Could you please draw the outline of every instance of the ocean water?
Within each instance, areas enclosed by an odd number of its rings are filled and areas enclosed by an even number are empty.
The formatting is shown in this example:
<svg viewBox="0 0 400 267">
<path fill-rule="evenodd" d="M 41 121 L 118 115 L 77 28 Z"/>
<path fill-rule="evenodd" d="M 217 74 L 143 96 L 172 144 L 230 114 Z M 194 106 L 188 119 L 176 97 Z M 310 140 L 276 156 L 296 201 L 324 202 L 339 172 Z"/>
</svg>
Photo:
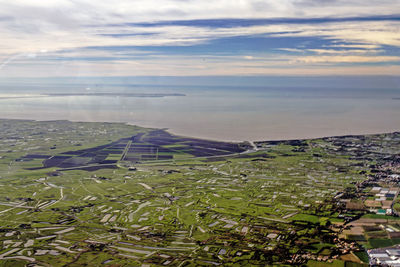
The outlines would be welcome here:
<svg viewBox="0 0 400 267">
<path fill-rule="evenodd" d="M 0 118 L 44 120 L 58 120 L 124 122 L 147 127 L 168 128 L 170 132 L 181 135 L 228 141 L 296 139 L 338 135 L 380 133 L 400 130 L 400 99 L 400 89 L 345 89 L 242 87 L 142 86 L 112 85 L 88 87 L 84 85 L 29 85 L 0 86 Z M 104 92 L 127 93 L 182 93 L 186 96 L 148 97 L 94 96 L 73 96 L 37 97 L 39 94 L 51 93 L 83 93 Z"/>
</svg>

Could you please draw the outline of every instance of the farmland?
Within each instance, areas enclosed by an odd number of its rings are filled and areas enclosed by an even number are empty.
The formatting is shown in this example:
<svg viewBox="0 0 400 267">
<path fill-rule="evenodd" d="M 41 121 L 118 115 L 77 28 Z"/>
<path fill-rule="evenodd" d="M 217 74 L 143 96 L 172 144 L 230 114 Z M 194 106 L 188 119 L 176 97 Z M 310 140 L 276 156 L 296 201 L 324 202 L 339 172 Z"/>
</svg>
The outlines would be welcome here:
<svg viewBox="0 0 400 267">
<path fill-rule="evenodd" d="M 89 170 L 96 170 L 106 168 L 116 168 L 116 164 L 120 161 L 123 164 L 138 164 L 146 162 L 172 161 L 175 159 L 181 160 L 196 157 L 212 157 L 243 153 L 252 147 L 247 143 L 235 144 L 196 139 L 174 136 L 163 130 L 155 130 L 143 129 L 143 131 L 128 138 L 122 138 L 110 143 L 94 147 L 82 149 L 76 149 L 58 154 L 49 154 L 45 155 L 39 154 L 27 154 L 17 160 L 23 162 L 37 160 L 42 160 L 41 164 L 37 167 L 29 168 L 29 170 L 42 169 L 58 167 L 62 170 L 70 170 L 74 169 Z"/>
<path fill-rule="evenodd" d="M 357 241 L 342 235 L 343 229 L 360 211 L 348 211 L 343 203 L 358 191 L 358 186 L 375 175 L 377 167 L 391 163 L 400 145 L 400 135 L 396 133 L 379 135 L 338 137 L 307 140 L 228 143 L 175 136 L 162 129 L 152 129 L 115 123 L 82 123 L 63 121 L 36 122 L 32 121 L 0 120 L 0 178 L 0 261 L 16 266 L 31 263 L 46 266 L 197 266 L 223 265 L 227 266 L 279 264 L 283 265 L 318 264 L 340 265 L 351 260 L 362 267 L 362 261 L 351 252 L 362 254 L 364 248 Z M 382 230 L 371 228 L 368 244 L 375 247 L 388 243 Z M 398 240 L 391 239 L 390 246 Z"/>
</svg>

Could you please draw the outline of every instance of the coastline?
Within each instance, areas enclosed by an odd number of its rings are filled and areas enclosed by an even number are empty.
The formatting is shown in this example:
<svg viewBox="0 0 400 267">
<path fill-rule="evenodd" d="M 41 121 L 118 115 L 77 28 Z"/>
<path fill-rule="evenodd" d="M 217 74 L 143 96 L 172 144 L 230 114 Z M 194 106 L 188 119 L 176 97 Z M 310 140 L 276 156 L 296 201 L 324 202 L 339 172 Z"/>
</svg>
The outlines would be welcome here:
<svg viewBox="0 0 400 267">
<path fill-rule="evenodd" d="M 294 137 L 288 134 L 286 135 L 277 135 L 273 136 L 272 134 L 266 135 L 270 137 L 262 138 L 245 138 L 241 139 L 235 138 L 224 138 L 221 134 L 219 139 L 216 135 L 207 135 L 197 134 L 193 131 L 178 131 L 172 128 L 158 127 L 155 126 L 142 124 L 140 125 L 130 122 L 118 121 L 114 121 L 80 120 L 58 119 L 46 119 L 42 120 L 21 118 L 10 118 L 0 117 L 0 120 L 16 120 L 35 121 L 39 122 L 43 121 L 59 121 L 82 122 L 86 122 L 109 123 L 124 124 L 132 126 L 137 126 L 146 128 L 157 129 L 162 129 L 172 134 L 184 137 L 196 138 L 201 139 L 213 141 L 229 142 L 238 143 L 247 141 L 250 142 L 257 142 L 280 141 L 310 140 L 324 138 L 335 137 L 358 136 L 365 136 L 381 134 L 389 134 L 393 133 L 400 132 L 400 128 L 394 128 L 390 130 L 373 131 L 367 131 L 361 132 L 357 130 L 349 130 L 345 132 L 341 133 L 323 134 L 313 134 L 305 135 Z"/>
<path fill-rule="evenodd" d="M 341 133 L 327 134 L 316 134 L 304 135 L 296 137 L 289 135 L 276 136 L 263 138 L 233 139 L 222 138 L 220 139 L 212 137 L 202 136 L 204 135 L 188 134 L 180 133 L 180 132 L 169 129 L 167 131 L 175 135 L 192 137 L 202 139 L 229 142 L 241 142 L 245 141 L 256 142 L 279 141 L 286 141 L 305 140 L 309 140 L 325 138 L 334 137 L 358 136 L 365 136 L 383 134 L 389 134 L 393 133 L 400 132 L 399 128 L 386 131 L 370 131 L 362 132 L 355 130 Z"/>
</svg>

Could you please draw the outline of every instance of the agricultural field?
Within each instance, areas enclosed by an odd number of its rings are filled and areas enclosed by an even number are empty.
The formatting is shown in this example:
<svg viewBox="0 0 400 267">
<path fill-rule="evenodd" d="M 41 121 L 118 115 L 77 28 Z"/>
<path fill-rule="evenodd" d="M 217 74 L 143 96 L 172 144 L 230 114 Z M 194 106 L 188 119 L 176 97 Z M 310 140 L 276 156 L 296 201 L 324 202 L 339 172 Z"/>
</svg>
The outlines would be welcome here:
<svg viewBox="0 0 400 267">
<path fill-rule="evenodd" d="M 252 147 L 247 143 L 234 144 L 174 136 L 163 130 L 156 130 L 144 129 L 141 132 L 128 138 L 122 138 L 110 143 L 94 147 L 67 151 L 57 154 L 27 154 L 16 160 L 22 162 L 39 163 L 37 167 L 25 168 L 29 170 L 46 169 L 54 167 L 58 167 L 62 170 L 70 170 L 77 169 L 90 171 L 111 168 L 117 168 L 117 163 L 125 164 L 138 164 L 146 162 L 153 162 L 181 160 L 189 159 L 195 157 L 205 157 L 210 158 L 242 153 L 247 151 Z"/>
<path fill-rule="evenodd" d="M 36 122 L 32 121 L 0 120 L 0 263 L 9 266 L 32 264 L 43 266 L 217 266 L 281 265 L 344 266 L 348 262 L 355 266 L 365 266 L 365 248 L 361 245 L 381 246 L 388 234 L 381 229 L 367 228 L 367 239 L 353 240 L 343 235 L 344 228 L 358 217 L 365 216 L 368 211 L 347 211 L 345 203 L 357 193 L 360 185 L 378 173 L 376 168 L 389 168 L 400 145 L 400 135 L 396 133 L 368 136 L 355 136 L 289 141 L 227 143 L 175 136 L 163 130 L 145 128 L 115 123 L 82 123 L 63 121 Z M 400 231 L 397 222 L 390 221 L 393 232 Z M 390 245 L 398 240 L 393 238 Z"/>
</svg>

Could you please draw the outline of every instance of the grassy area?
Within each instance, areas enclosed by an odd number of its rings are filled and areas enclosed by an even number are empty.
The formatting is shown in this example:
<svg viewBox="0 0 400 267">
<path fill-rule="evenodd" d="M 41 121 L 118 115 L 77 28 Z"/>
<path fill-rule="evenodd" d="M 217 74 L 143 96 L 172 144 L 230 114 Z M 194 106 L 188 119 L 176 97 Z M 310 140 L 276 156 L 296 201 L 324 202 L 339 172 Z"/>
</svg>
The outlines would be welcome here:
<svg viewBox="0 0 400 267">
<path fill-rule="evenodd" d="M 361 261 L 365 263 L 369 263 L 369 259 L 368 255 L 366 251 L 356 251 L 358 252 L 354 252 L 354 253 Z"/>
<path fill-rule="evenodd" d="M 332 263 L 320 262 L 312 260 L 311 260 L 307 262 L 307 266 L 312 267 L 346 267 L 345 262 L 343 261 L 338 260 L 334 260 Z"/>
<path fill-rule="evenodd" d="M 392 240 L 388 239 L 369 239 L 368 242 L 371 248 L 379 248 L 392 246 L 393 244 Z"/>
<path fill-rule="evenodd" d="M 320 218 L 317 216 L 306 214 L 298 214 L 294 216 L 290 219 L 293 221 L 297 220 L 300 221 L 310 222 L 311 223 L 316 224 L 320 222 Z"/>
<path fill-rule="evenodd" d="M 341 139 L 311 140 L 296 143 L 260 144 L 260 152 L 213 158 L 204 155 L 211 152 L 206 147 L 227 152 L 239 149 L 236 145 L 193 139 L 180 139 L 164 131 L 117 124 L 53 122 L 36 123 L 30 122 L 0 124 L 2 132 L 0 160 L 0 245 L 5 252 L 15 248 L 21 249 L 10 254 L 16 257 L 20 253 L 52 266 L 74 265 L 81 266 L 88 264 L 96 265 L 135 266 L 145 264 L 164 265 L 209 264 L 258 266 L 263 265 L 288 264 L 294 254 L 306 252 L 314 256 L 330 256 L 336 244 L 332 241 L 336 235 L 328 222 L 345 222 L 338 214 L 350 217 L 357 213 L 339 213 L 336 196 L 366 177 L 361 172 L 369 168 L 353 164 L 360 163 L 336 147 Z M 119 160 L 116 169 L 78 170 L 62 170 L 57 166 L 44 169 L 26 170 L 42 164 L 42 159 L 17 161 L 27 155 L 73 155 L 65 161 L 70 164 L 101 165 L 103 160 Z M 126 160 L 119 161 L 124 151 L 134 156 L 157 154 L 162 157 L 172 155 L 173 159 L 163 161 L 153 160 L 138 162 Z M 381 231 L 372 228 L 368 245 L 374 247 L 388 244 Z M 310 261 L 308 266 L 344 266 L 345 262 L 336 260 L 332 264 Z M 137 148 L 129 151 L 133 142 Z M 203 150 L 193 150 L 198 144 Z M 391 244 L 398 243 L 398 239 L 392 239 Z M 81 150 L 75 155 L 66 153 Z M 296 262 L 299 266 L 305 262 Z"/>
<path fill-rule="evenodd" d="M 400 220 L 400 217 L 390 216 L 386 215 L 372 214 L 365 214 L 362 218 L 379 219 L 393 220 Z"/>
</svg>

